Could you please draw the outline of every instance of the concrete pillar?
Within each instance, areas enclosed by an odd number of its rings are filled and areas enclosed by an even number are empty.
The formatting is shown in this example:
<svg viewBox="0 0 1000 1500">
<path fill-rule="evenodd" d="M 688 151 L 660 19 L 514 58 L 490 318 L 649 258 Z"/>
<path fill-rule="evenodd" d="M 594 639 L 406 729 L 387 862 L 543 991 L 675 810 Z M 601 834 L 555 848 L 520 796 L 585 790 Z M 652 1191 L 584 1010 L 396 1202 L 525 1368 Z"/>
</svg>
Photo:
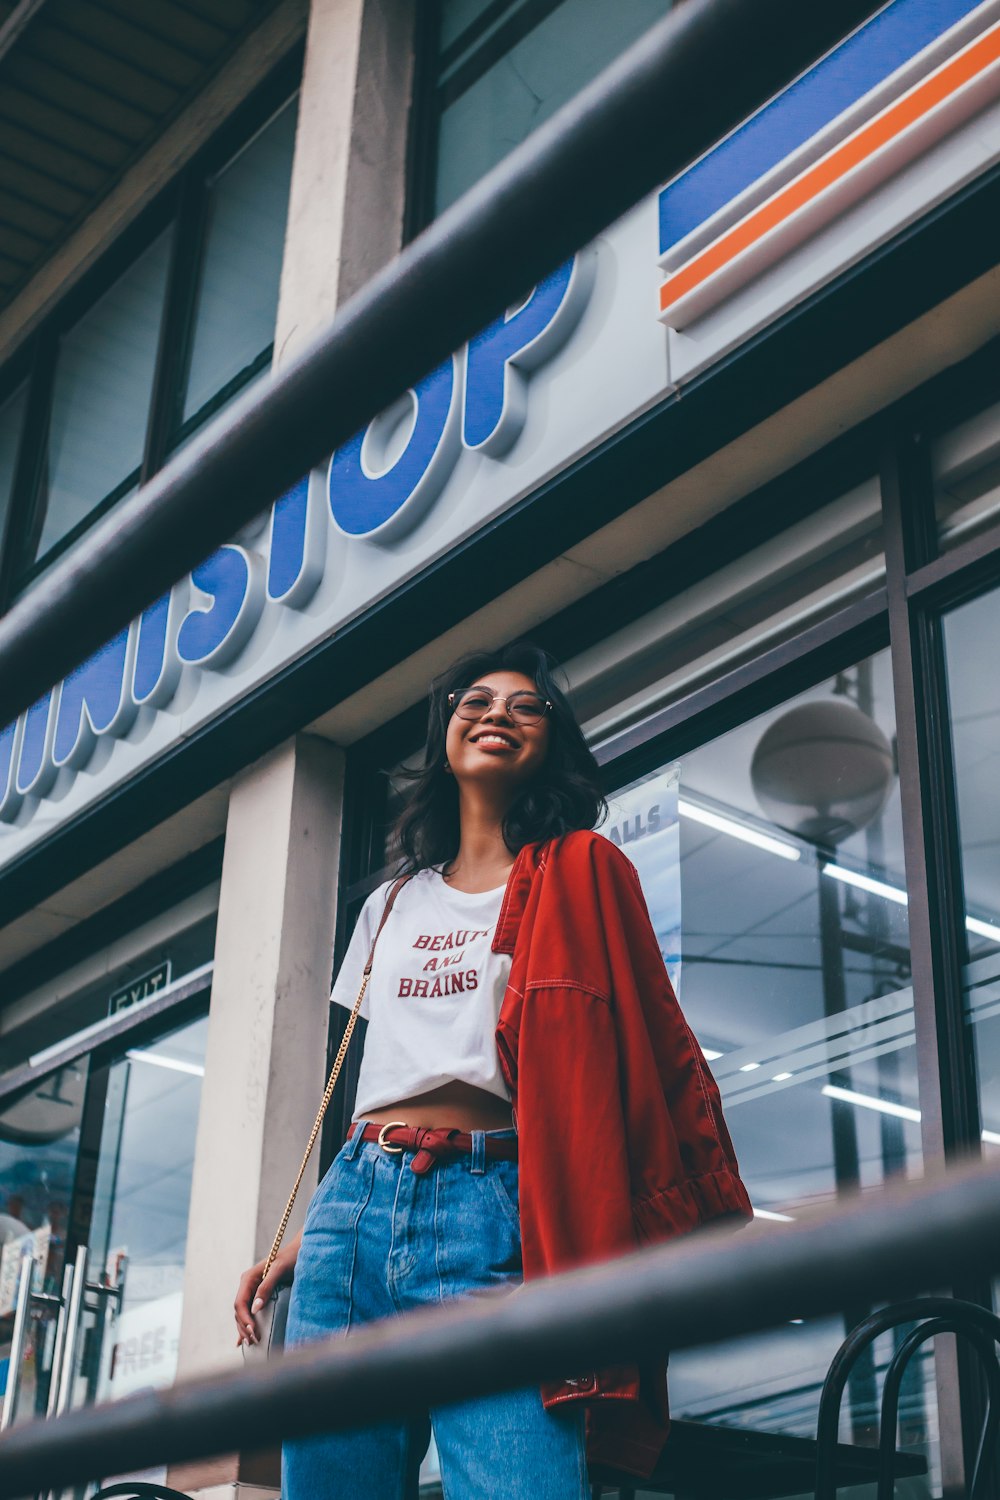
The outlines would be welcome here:
<svg viewBox="0 0 1000 1500">
<path fill-rule="evenodd" d="M 192 1193 L 178 1377 L 235 1369 L 239 1361 L 231 1308 L 238 1275 L 268 1249 L 322 1093 L 343 797 L 343 753 L 315 737 L 299 736 L 244 772 L 234 784 L 228 814 L 207 1056 Z M 400 249 L 404 214 L 406 153 L 417 0 L 311 0 L 275 341 L 275 363 L 287 359 L 332 318 L 338 305 Z M 277 1493 L 277 1455 L 233 1456 L 172 1469 L 167 1482 L 204 1500 L 268 1500 Z M 316 1181 L 315 1160 L 288 1231 L 295 1234 Z"/>
<path fill-rule="evenodd" d="M 417 0 L 312 0 L 290 195 L 288 225 L 275 338 L 276 362 L 294 353 L 332 319 L 338 306 L 396 254 L 401 247 L 406 193 L 406 163 Z"/>
<path fill-rule="evenodd" d="M 231 1306 L 238 1277 L 269 1247 L 323 1092 L 343 789 L 343 753 L 328 741 L 299 735 L 238 776 L 231 794 L 224 856 L 206 1060 L 191 1198 L 178 1378 L 240 1368 Z M 237 1478 L 237 1460 L 229 1458 L 175 1472 L 171 1482 L 183 1490 Z M 317 1179 L 315 1156 L 288 1229 L 296 1233 Z"/>
</svg>

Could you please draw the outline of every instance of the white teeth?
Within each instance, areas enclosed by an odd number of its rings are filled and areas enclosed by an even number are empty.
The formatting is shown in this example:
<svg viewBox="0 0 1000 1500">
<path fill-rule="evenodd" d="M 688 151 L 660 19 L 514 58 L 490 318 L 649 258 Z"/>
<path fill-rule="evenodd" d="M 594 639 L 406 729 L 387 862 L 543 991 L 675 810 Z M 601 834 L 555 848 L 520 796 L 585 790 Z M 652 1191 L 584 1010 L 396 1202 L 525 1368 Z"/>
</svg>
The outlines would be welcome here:
<svg viewBox="0 0 1000 1500">
<path fill-rule="evenodd" d="M 512 741 L 501 736 L 489 734 L 491 735 L 481 735 L 477 738 L 476 743 L 481 744 L 492 744 L 501 746 L 507 748 L 515 748 Z"/>
</svg>

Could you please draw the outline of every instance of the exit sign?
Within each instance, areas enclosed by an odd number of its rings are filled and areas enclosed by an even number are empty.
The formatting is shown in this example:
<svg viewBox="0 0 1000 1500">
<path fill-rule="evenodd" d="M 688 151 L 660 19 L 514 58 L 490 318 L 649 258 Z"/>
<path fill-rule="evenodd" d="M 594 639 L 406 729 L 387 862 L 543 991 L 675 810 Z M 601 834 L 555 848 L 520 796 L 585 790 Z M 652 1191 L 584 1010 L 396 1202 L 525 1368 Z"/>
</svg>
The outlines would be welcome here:
<svg viewBox="0 0 1000 1500">
<path fill-rule="evenodd" d="M 109 1001 L 109 1014 L 113 1015 L 151 998 L 164 989 L 169 984 L 171 976 L 171 965 L 169 960 L 165 960 L 155 968 L 137 977 L 111 994 Z"/>
</svg>

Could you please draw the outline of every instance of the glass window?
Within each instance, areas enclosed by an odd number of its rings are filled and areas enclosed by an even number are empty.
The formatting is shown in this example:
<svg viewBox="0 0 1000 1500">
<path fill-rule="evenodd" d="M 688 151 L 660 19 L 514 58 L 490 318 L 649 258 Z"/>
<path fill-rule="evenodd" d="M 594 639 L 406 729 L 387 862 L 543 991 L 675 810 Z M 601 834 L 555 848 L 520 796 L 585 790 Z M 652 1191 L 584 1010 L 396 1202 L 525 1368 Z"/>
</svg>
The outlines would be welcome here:
<svg viewBox="0 0 1000 1500">
<path fill-rule="evenodd" d="M 30 1233 L 36 1238 L 35 1256 L 45 1265 L 46 1289 L 57 1287 L 62 1267 L 79 1139 L 82 1107 L 87 1075 L 87 1062 L 85 1058 L 52 1074 L 27 1094 L 0 1107 L 0 1245 L 14 1244 L 14 1266 L 8 1264 L 13 1255 L 0 1255 L 0 1319 L 10 1316 L 14 1309 L 20 1240 Z"/>
<path fill-rule="evenodd" d="M 20 439 L 26 403 L 26 386 L 22 386 L 0 408 L 0 541 L 4 535 L 13 486 Z"/>
<path fill-rule="evenodd" d="M 435 208 L 437 213 L 450 204 L 567 101 L 670 9 L 670 0 L 616 0 L 612 6 L 604 0 L 564 0 L 533 27 L 530 22 L 538 7 L 530 5 L 512 6 L 500 23 L 483 34 L 475 54 L 462 53 L 441 77 Z M 484 7 L 453 0 L 444 10 L 442 41 L 446 46 Z M 506 43 L 506 50 L 493 61 L 496 51 Z"/>
<path fill-rule="evenodd" d="M 492 8 L 492 0 L 443 0 L 440 25 L 440 42 L 442 49 L 449 47 L 475 22 Z"/>
<path fill-rule="evenodd" d="M 134 483 L 142 460 L 154 375 L 169 256 L 169 233 L 164 231 L 62 339 L 56 364 L 46 452 L 39 497 L 36 557 L 42 557 L 105 500 L 120 495 Z"/>
<path fill-rule="evenodd" d="M 46 1411 L 54 1390 L 65 1389 L 73 1406 L 171 1382 L 175 1373 L 190 1192 L 205 1050 L 209 981 L 216 917 L 214 911 L 198 916 L 192 907 L 208 905 L 209 888 L 112 945 L 7 1007 L 16 1017 L 0 1041 L 0 1064 L 6 1072 L 26 1062 L 39 1069 L 53 1066 L 67 1041 L 95 1049 L 51 1073 L 26 1094 L 11 1092 L 0 1108 L 0 1389 L 12 1377 L 16 1420 L 27 1421 Z M 66 1246 L 87 1247 L 88 1292 L 77 1333 L 60 1352 L 54 1339 L 54 1308 L 33 1319 L 28 1351 L 13 1377 L 7 1365 L 22 1255 L 29 1248 L 38 1265 L 35 1290 L 60 1292 L 65 1269 L 75 1263 Z M 161 1019 L 162 1033 L 152 1034 L 149 1004 L 185 977 L 196 981 L 179 1026 L 176 1013 Z M 121 1018 L 131 1029 L 109 1044 L 108 1021 Z"/>
<path fill-rule="evenodd" d="M 1000 681 L 994 667 L 995 643 L 1000 627 L 1000 590 L 967 603 L 946 616 L 944 626 L 966 917 L 967 966 L 965 973 L 966 1018 L 972 1030 L 984 1151 L 996 1153 L 1000 1147 L 1000 821 L 997 771 L 1000 764 Z"/>
<path fill-rule="evenodd" d="M 97 517 L 135 491 L 142 477 L 148 434 L 155 432 L 154 466 L 162 461 L 161 433 L 174 451 L 212 414 L 256 378 L 267 378 L 272 348 L 286 223 L 297 110 L 294 98 L 281 108 L 206 184 L 197 214 L 183 219 L 183 236 L 175 246 L 175 226 L 163 231 L 71 326 L 65 316 L 58 319 L 57 337 L 45 338 L 34 363 L 30 401 L 39 403 L 38 435 L 26 457 L 34 488 L 27 514 L 17 518 L 17 566 L 29 581 L 44 563 L 77 544 Z M 4 536 L 28 394 L 28 383 L 0 404 L 0 537 Z M 171 263 L 178 267 L 176 313 L 163 322 Z M 157 386 L 156 375 L 160 354 L 172 377 Z M 193 164 L 186 176 L 205 170 Z"/>
<path fill-rule="evenodd" d="M 667 965 L 687 1016 L 718 1079 L 729 1124 L 756 1213 L 775 1233 L 817 1205 L 921 1172 L 920 1120 L 891 669 L 884 651 L 614 794 L 605 833 L 636 863 Z M 726 1347 L 677 1355 L 671 1362 L 672 1403 L 677 1417 L 814 1437 L 819 1391 L 831 1358 L 846 1332 L 868 1309 L 861 1308 L 844 1318 L 793 1324 Z M 877 1376 L 892 1352 L 891 1339 L 853 1383 L 845 1401 L 845 1439 L 873 1443 Z M 926 1450 L 935 1428 L 929 1355 L 909 1395 L 905 1441 Z"/>
<path fill-rule="evenodd" d="M 29 1252 L 36 1261 L 35 1291 L 61 1292 L 68 1240 L 86 1248 L 87 1293 L 76 1324 L 62 1345 L 55 1337 L 54 1305 L 35 1310 L 23 1363 L 18 1364 L 13 1398 L 15 1419 L 23 1422 L 46 1413 L 56 1390 L 68 1391 L 70 1405 L 77 1406 L 171 1383 L 176 1371 L 190 1195 L 208 1021 L 203 1016 L 154 1039 L 146 1038 L 103 1066 L 93 1057 L 57 1071 L 31 1093 L 0 1109 L 0 1382 L 11 1379 L 9 1353 L 22 1256 Z"/>
<path fill-rule="evenodd" d="M 273 341 L 286 223 L 297 110 L 294 99 L 260 131 L 214 180 L 209 189 L 208 214 L 182 410 L 183 423 L 187 424 L 224 390 L 254 372 L 268 356 Z"/>
<path fill-rule="evenodd" d="M 998 518 L 1000 514 L 1000 402 L 961 424 L 939 438 L 933 447 L 933 470 L 936 508 L 940 542 L 947 549 Z"/>
<path fill-rule="evenodd" d="M 96 1392 L 97 1399 L 117 1398 L 144 1387 L 170 1385 L 176 1371 L 190 1196 L 208 1024 L 204 1017 L 152 1043 L 133 1048 L 112 1065 L 107 1076 L 103 1126 L 96 1169 L 89 1247 L 91 1277 L 118 1288 L 117 1322 L 104 1350 Z"/>
<path fill-rule="evenodd" d="M 28 1094 L 0 1106 L 0 1384 L 4 1389 L 11 1378 L 10 1355 L 22 1257 L 29 1253 L 35 1261 L 34 1291 L 57 1295 L 61 1291 L 81 1135 L 81 1122 L 88 1077 L 88 1060 L 83 1059 L 48 1076 Z M 54 1320 L 33 1319 L 25 1361 L 17 1372 L 21 1388 L 15 1415 L 22 1421 L 46 1412 L 51 1385 Z"/>
</svg>

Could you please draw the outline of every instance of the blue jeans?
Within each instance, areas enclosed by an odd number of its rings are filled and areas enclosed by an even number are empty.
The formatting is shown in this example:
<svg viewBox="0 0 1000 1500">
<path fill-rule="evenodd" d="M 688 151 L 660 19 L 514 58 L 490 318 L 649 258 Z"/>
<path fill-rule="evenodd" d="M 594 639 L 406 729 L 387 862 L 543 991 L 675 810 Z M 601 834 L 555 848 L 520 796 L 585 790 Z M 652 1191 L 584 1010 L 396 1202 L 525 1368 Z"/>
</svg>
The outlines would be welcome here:
<svg viewBox="0 0 1000 1500">
<path fill-rule="evenodd" d="M 473 1155 L 437 1164 L 426 1176 L 410 1171 L 411 1154 L 389 1155 L 373 1142 L 362 1142 L 359 1130 L 338 1155 L 310 1203 L 297 1263 L 286 1336 L 288 1348 L 339 1332 L 348 1335 L 366 1323 L 486 1289 L 519 1286 L 521 1275 L 516 1163 L 485 1160 L 485 1132 L 475 1132 Z M 544 1410 L 537 1387 L 433 1409 L 420 1418 L 287 1443 L 283 1455 L 283 1500 L 408 1500 L 417 1494 L 417 1471 L 433 1427 L 445 1500 L 589 1500 L 581 1413 Z"/>
</svg>

